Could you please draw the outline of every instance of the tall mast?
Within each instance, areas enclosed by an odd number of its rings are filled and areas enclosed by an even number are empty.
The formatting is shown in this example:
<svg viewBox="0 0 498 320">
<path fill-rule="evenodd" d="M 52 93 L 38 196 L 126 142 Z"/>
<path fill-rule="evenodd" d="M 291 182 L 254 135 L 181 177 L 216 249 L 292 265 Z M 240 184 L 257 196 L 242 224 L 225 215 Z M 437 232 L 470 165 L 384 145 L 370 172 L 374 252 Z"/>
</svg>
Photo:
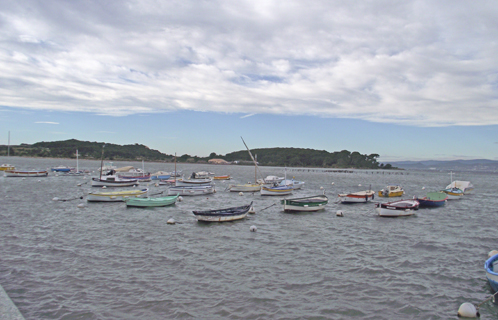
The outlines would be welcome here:
<svg viewBox="0 0 498 320">
<path fill-rule="evenodd" d="M 8 131 L 8 158 L 10 155 L 10 131 Z"/>
<path fill-rule="evenodd" d="M 79 168 L 78 155 L 78 148 L 76 151 L 77 164 L 77 168 L 76 172 L 78 173 L 79 172 Z"/>
<path fill-rule="evenodd" d="M 102 179 L 102 175 L 103 165 L 104 151 L 105 145 L 104 143 L 102 150 L 101 165 L 100 175 L 100 179 Z"/>
</svg>

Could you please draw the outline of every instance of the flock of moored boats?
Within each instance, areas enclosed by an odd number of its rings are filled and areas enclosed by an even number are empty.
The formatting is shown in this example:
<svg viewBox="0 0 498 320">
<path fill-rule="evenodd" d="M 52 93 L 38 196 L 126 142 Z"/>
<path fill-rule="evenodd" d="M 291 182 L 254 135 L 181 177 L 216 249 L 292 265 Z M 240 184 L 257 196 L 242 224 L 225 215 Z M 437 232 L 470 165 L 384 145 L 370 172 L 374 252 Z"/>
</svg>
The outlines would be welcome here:
<svg viewBox="0 0 498 320">
<path fill-rule="evenodd" d="M 91 186 L 96 187 L 137 187 L 141 183 L 156 180 L 156 185 L 169 185 L 167 196 L 151 197 L 147 188 L 119 191 L 93 191 L 88 193 L 87 202 L 111 202 L 124 201 L 128 207 L 159 207 L 171 205 L 181 200 L 181 196 L 209 195 L 216 192 L 214 180 L 231 180 L 229 175 L 217 176 L 213 173 L 204 171 L 194 173 L 188 178 L 184 178 L 181 172 L 176 171 L 170 172 L 161 171 L 151 174 L 131 166 L 118 168 L 109 162 L 99 168 L 99 176 L 91 178 Z M 440 192 L 429 192 L 425 197 L 409 199 L 402 199 L 382 203 L 378 202 L 374 205 L 377 213 L 382 217 L 396 217 L 413 215 L 420 207 L 437 207 L 444 206 L 448 200 L 460 199 L 466 194 L 472 193 L 474 189 L 473 185 L 468 181 L 453 181 Z M 231 184 L 225 189 L 230 192 L 258 192 L 263 196 L 286 196 L 303 187 L 305 182 L 278 176 L 268 176 L 263 179 L 255 179 L 254 183 L 240 184 Z M 370 190 L 338 194 L 339 202 L 346 204 L 371 202 L 377 196 L 385 198 L 402 197 L 405 193 L 401 185 L 389 185 L 377 192 Z M 292 198 L 285 198 L 280 201 L 284 212 L 314 212 L 324 209 L 329 200 L 325 193 L 311 196 Z M 201 221 L 231 221 L 245 218 L 252 205 L 213 210 L 209 215 L 207 211 L 195 211 L 194 215 Z M 48 177 L 48 170 L 32 170 L 28 171 L 16 170 L 14 166 L 8 164 L 0 165 L 0 170 L 4 171 L 6 177 Z M 82 171 L 77 168 L 59 166 L 49 169 L 60 176 L 88 175 L 90 171 Z"/>
</svg>

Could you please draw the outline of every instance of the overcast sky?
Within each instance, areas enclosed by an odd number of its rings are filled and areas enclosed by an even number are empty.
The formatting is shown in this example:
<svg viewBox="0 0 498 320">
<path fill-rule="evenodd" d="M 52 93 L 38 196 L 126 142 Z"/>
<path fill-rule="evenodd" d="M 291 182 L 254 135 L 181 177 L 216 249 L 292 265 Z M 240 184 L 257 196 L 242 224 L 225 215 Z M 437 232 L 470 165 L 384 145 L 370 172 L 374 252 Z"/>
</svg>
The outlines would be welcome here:
<svg viewBox="0 0 498 320">
<path fill-rule="evenodd" d="M 0 9 L 0 107 L 6 131 L 28 130 L 14 124 L 22 114 L 30 114 L 31 133 L 16 133 L 20 143 L 77 138 L 90 141 L 84 131 L 73 132 L 65 129 L 66 136 L 53 137 L 40 128 L 62 124 L 56 118 L 62 114 L 79 118 L 83 116 L 104 117 L 109 123 L 130 122 L 131 116 L 172 117 L 191 112 L 212 118 L 230 116 L 241 120 L 260 117 L 292 117 L 291 123 L 297 123 L 302 115 L 309 127 L 328 121 L 335 126 L 341 119 L 349 123 L 374 125 L 371 130 L 387 125 L 423 136 L 432 128 L 458 128 L 460 132 L 484 130 L 494 135 L 480 151 L 467 151 L 460 145 L 461 157 L 496 158 L 498 114 L 498 1 L 269 1 L 188 1 L 87 1 L 20 0 L 3 2 Z M 289 140 L 264 141 L 255 136 L 252 147 L 307 147 L 304 142 L 296 146 Z M 415 157 L 397 153 L 398 145 L 390 149 L 384 146 L 372 147 L 372 152 L 388 154 L 394 158 Z M 239 136 L 250 133 L 233 131 L 234 146 L 217 152 L 227 152 L 243 149 Z M 183 152 L 202 155 L 216 149 L 216 145 L 205 150 L 193 143 Z M 120 133 L 113 130 L 113 143 L 148 143 L 119 138 Z M 349 146 L 311 145 L 318 149 L 340 148 L 352 150 Z M 446 157 L 456 156 L 454 150 L 447 150 Z M 435 150 L 424 158 L 436 158 Z M 458 143 L 455 136 L 448 144 Z"/>
</svg>

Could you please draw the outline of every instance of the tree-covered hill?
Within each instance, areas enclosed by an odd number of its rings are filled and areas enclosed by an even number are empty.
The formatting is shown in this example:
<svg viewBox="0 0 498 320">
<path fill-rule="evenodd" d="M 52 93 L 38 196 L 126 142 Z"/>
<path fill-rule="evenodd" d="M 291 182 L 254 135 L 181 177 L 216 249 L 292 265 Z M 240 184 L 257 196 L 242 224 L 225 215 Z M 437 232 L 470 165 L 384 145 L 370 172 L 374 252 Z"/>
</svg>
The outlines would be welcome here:
<svg viewBox="0 0 498 320">
<path fill-rule="evenodd" d="M 136 160 L 159 161 L 165 161 L 172 160 L 173 156 L 164 154 L 156 150 L 151 149 L 144 145 L 139 144 L 127 145 L 119 145 L 101 142 L 80 141 L 75 139 L 70 140 L 49 142 L 39 142 L 31 145 L 23 144 L 19 146 L 11 146 L 10 155 L 15 156 L 43 157 L 64 158 L 75 158 L 77 149 L 81 159 L 100 159 L 102 156 L 102 148 L 105 143 L 105 149 L 104 158 L 110 160 Z M 0 154 L 6 155 L 6 146 L 3 146 Z"/>
<path fill-rule="evenodd" d="M 10 146 L 10 156 L 65 158 L 75 158 L 77 149 L 81 159 L 101 159 L 104 144 L 104 160 L 149 161 L 161 161 L 170 162 L 174 161 L 174 156 L 165 154 L 141 144 L 119 145 L 101 142 L 80 141 L 75 139 L 70 140 L 49 142 L 40 142 L 29 145 L 25 144 Z M 250 150 L 257 159 L 260 166 L 268 166 L 309 167 L 322 168 L 354 168 L 375 169 L 379 168 L 390 169 L 391 165 L 385 165 L 377 163 L 378 154 L 361 154 L 356 151 L 352 152 L 345 150 L 331 153 L 327 151 L 301 148 L 264 148 Z M 177 162 L 202 163 L 214 158 L 220 158 L 232 163 L 253 164 L 247 150 L 242 150 L 222 155 L 218 155 L 214 152 L 208 157 L 191 156 L 186 154 L 177 157 Z M 0 146 L 0 156 L 7 156 L 7 146 Z"/>
<path fill-rule="evenodd" d="M 384 167 L 377 162 L 378 154 L 365 155 L 358 152 L 352 152 L 345 150 L 331 153 L 324 150 L 319 150 L 299 148 L 266 148 L 264 149 L 252 149 L 251 152 L 260 165 L 273 166 L 306 167 L 326 167 L 349 168 L 357 168 L 374 169 Z M 224 159 L 228 161 L 235 161 L 239 160 L 246 161 L 251 160 L 247 150 L 242 150 L 225 155 Z"/>
</svg>

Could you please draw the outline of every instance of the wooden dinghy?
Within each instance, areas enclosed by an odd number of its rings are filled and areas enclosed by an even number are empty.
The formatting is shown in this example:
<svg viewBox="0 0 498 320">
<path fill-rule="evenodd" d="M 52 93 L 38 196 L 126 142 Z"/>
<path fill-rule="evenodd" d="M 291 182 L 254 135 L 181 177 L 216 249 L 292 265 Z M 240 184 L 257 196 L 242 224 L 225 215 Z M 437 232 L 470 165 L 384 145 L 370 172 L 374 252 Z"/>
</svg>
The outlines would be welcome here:
<svg viewBox="0 0 498 320">
<path fill-rule="evenodd" d="M 147 197 L 149 198 L 129 198 L 124 200 L 126 204 L 127 207 L 162 207 L 171 205 L 175 204 L 179 196 L 178 194 L 174 196 L 170 196 L 153 198 Z"/>
<path fill-rule="evenodd" d="M 414 214 L 416 210 L 418 210 L 419 206 L 419 202 L 416 200 L 406 199 L 408 200 L 400 200 L 391 202 L 383 203 L 376 203 L 376 210 L 380 217 L 392 217 L 409 216 Z"/>
<path fill-rule="evenodd" d="M 253 202 L 248 205 L 236 207 L 232 207 L 223 209 L 210 210 L 202 211 L 193 211 L 194 215 L 198 221 L 213 222 L 222 222 L 238 220 L 242 219 L 246 217 L 251 207 Z"/>
<path fill-rule="evenodd" d="M 328 201 L 328 197 L 324 195 L 317 195 L 313 196 L 305 197 L 300 198 L 286 199 L 281 200 L 281 204 L 283 205 L 284 212 L 313 212 L 318 211 L 324 209 Z"/>
<path fill-rule="evenodd" d="M 112 202 L 125 201 L 126 199 L 138 197 L 143 195 L 147 193 L 149 189 L 138 189 L 134 190 L 117 191 L 109 192 L 90 192 L 87 196 L 87 202 Z"/>
</svg>

